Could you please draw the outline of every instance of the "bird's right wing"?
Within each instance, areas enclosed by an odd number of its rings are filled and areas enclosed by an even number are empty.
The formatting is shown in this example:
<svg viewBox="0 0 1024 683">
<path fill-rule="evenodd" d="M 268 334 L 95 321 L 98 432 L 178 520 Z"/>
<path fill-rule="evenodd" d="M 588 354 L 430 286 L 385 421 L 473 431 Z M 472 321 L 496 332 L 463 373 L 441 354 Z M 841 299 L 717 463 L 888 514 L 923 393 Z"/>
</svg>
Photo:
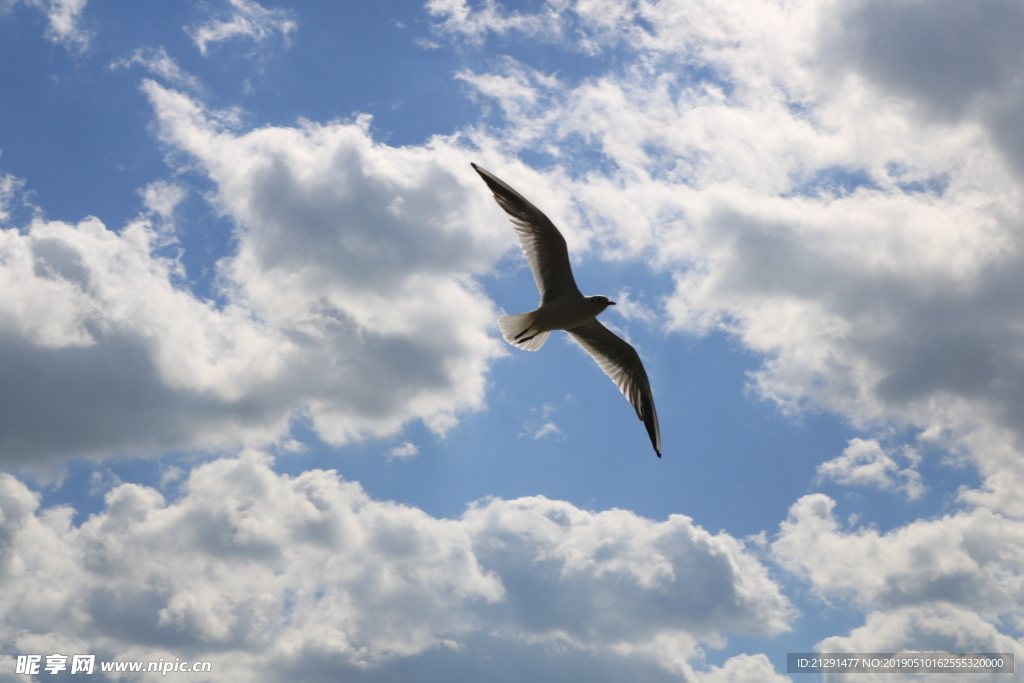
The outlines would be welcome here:
<svg viewBox="0 0 1024 683">
<path fill-rule="evenodd" d="M 580 293 L 574 280 L 564 238 L 548 217 L 508 185 L 486 170 L 472 163 L 473 168 L 477 171 L 492 191 L 497 202 L 508 215 L 515 229 L 522 249 L 530 266 L 540 293 L 542 304 L 568 293 Z"/>
<path fill-rule="evenodd" d="M 613 381 L 635 409 L 638 416 L 644 423 L 658 457 L 661 458 L 661 444 L 660 429 L 650 384 L 641 360 L 635 349 L 604 326 L 595 318 L 579 326 L 566 331 L 591 355 L 601 368 Z"/>
</svg>

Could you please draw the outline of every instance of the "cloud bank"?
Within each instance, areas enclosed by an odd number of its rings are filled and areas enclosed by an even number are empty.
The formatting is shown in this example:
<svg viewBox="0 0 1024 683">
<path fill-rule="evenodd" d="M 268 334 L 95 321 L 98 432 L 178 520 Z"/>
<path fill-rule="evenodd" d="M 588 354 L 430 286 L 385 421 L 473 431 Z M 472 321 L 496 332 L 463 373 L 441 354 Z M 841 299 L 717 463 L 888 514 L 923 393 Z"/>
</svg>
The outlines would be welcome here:
<svg viewBox="0 0 1024 683">
<path fill-rule="evenodd" d="M 11 652 L 95 652 L 99 659 L 157 659 L 162 656 L 212 661 L 217 680 L 293 680 L 318 667 L 351 672 L 357 680 L 387 680 L 397 668 L 424 657 L 428 666 L 463 667 L 466 661 L 444 657 L 467 647 L 496 653 L 527 648 L 558 663 L 562 653 L 594 653 L 672 675 L 693 673 L 687 660 L 730 632 L 769 636 L 786 630 L 793 610 L 765 569 L 737 540 L 724 533 L 711 535 L 680 514 L 658 523 L 619 509 L 596 513 L 542 497 L 482 501 L 457 520 L 436 519 L 414 508 L 370 498 L 357 483 L 344 481 L 333 471 L 312 470 L 295 477 L 275 473 L 267 455 L 249 451 L 194 468 L 175 500 L 168 501 L 157 489 L 121 483 L 106 494 L 105 508 L 76 527 L 70 507 L 39 508 L 38 497 L 14 477 L 0 474 L 0 586 L 0 641 Z M 725 663 L 724 669 L 772 670 L 765 658 L 745 657 Z M 726 675 L 712 669 L 710 682 Z"/>
</svg>

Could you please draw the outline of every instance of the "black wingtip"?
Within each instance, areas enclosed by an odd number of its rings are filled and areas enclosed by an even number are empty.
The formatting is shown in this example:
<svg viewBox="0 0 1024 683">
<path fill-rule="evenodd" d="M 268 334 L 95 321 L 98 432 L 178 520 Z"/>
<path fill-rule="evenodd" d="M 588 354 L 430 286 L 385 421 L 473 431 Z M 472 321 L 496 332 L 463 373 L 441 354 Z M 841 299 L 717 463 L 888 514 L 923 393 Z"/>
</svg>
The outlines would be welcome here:
<svg viewBox="0 0 1024 683">
<path fill-rule="evenodd" d="M 500 187 L 501 183 L 495 176 L 485 169 L 475 163 L 471 162 L 472 167 L 491 188 L 497 195 L 497 191 Z"/>
<path fill-rule="evenodd" d="M 494 195 L 500 206 L 508 212 L 519 213 L 531 209 L 536 210 L 529 202 L 501 180 L 485 169 L 471 162 L 471 165 L 484 181 Z"/>
</svg>

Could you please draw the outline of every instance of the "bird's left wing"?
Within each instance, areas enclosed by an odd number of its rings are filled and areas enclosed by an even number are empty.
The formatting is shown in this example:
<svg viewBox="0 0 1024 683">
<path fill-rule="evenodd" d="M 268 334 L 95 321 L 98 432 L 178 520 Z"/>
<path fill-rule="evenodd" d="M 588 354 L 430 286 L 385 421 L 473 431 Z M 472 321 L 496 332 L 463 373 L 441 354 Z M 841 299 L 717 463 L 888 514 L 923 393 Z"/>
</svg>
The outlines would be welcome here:
<svg viewBox="0 0 1024 683">
<path fill-rule="evenodd" d="M 515 228 L 521 247 L 529 263 L 542 298 L 541 302 L 546 303 L 565 294 L 580 294 L 572 273 L 566 243 L 562 235 L 546 215 L 516 191 L 485 169 L 472 164 L 494 194 L 495 199 L 508 215 Z"/>
<path fill-rule="evenodd" d="M 644 423 L 658 457 L 661 457 L 661 441 L 659 424 L 649 381 L 641 360 L 635 349 L 628 343 L 610 331 L 595 318 L 579 326 L 568 330 L 569 334 L 592 356 L 606 374 L 610 377 L 633 406 L 638 416 Z"/>
</svg>

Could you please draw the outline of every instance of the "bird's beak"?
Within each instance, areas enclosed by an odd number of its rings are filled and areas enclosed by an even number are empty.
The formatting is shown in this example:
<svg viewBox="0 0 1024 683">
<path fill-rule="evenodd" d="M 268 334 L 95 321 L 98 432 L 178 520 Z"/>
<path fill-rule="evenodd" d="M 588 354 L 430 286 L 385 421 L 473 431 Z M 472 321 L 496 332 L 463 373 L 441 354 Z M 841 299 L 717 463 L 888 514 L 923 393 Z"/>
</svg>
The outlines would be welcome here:
<svg viewBox="0 0 1024 683">
<path fill-rule="evenodd" d="M 616 302 L 612 301 L 608 301 L 609 305 L 616 305 Z"/>
</svg>

